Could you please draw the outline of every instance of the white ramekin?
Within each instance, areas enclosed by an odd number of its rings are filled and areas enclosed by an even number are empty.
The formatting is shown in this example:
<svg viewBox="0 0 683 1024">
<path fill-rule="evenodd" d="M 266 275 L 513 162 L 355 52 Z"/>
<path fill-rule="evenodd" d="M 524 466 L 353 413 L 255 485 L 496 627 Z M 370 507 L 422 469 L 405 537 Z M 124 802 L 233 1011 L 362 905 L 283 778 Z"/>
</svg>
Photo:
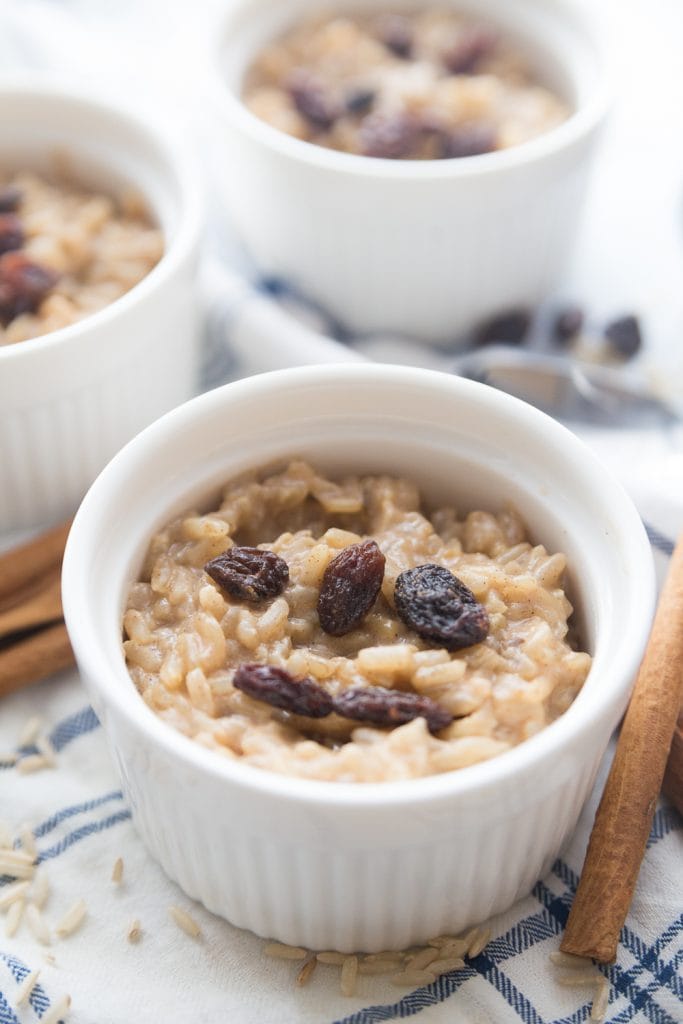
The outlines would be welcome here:
<svg viewBox="0 0 683 1024">
<path fill-rule="evenodd" d="M 36 80 L 0 80 L 0 167 L 49 171 L 56 160 L 67 160 L 79 183 L 114 194 L 129 186 L 141 192 L 165 235 L 165 252 L 159 264 L 126 295 L 82 321 L 35 339 L 0 348 L 0 533 L 47 524 L 73 511 L 96 475 L 119 448 L 146 425 L 196 392 L 198 321 L 194 281 L 201 224 L 200 204 L 194 174 L 184 154 L 153 127 L 109 102 L 97 101 L 41 77 Z"/>
<path fill-rule="evenodd" d="M 216 187 L 232 220 L 261 270 L 287 279 L 325 307 L 354 332 L 391 331 L 452 345 L 482 317 L 506 308 L 537 303 L 557 283 L 572 248 L 596 136 L 607 109 L 605 57 L 601 34 L 586 6 L 571 0 L 444 0 L 462 10 L 496 21 L 514 37 L 548 81 L 567 97 L 575 111 L 566 123 L 521 146 L 463 160 L 395 161 L 344 154 L 294 139 L 259 120 L 239 99 L 244 71 L 259 48 L 290 24 L 319 8 L 318 0 L 291 0 L 286 4 L 273 4 L 271 0 L 235 0 L 223 15 L 214 39 L 211 137 L 217 148 Z M 331 10 L 387 8 L 385 0 L 336 0 Z M 392 7 L 414 6 L 414 0 L 399 0 Z"/>
<path fill-rule="evenodd" d="M 504 909 L 526 893 L 548 868 L 575 825 L 611 733 L 623 711 L 648 633 L 655 599 L 651 553 L 640 519 L 621 487 L 574 435 L 528 405 L 483 385 L 431 371 L 376 365 L 330 365 L 278 371 L 234 383 L 192 401 L 156 422 L 119 453 L 94 484 L 78 512 L 67 547 L 63 583 L 65 615 L 78 664 L 109 741 L 137 827 L 153 856 L 187 893 L 240 927 L 314 949 L 369 950 L 404 947 L 443 932 L 454 932 Z M 142 702 L 126 670 L 121 645 L 122 608 L 153 531 L 182 510 L 208 501 L 232 475 L 294 455 L 309 457 L 324 468 L 399 473 L 415 479 L 433 500 L 447 499 L 458 507 L 499 507 L 511 500 L 525 516 L 534 538 L 568 554 L 572 589 L 594 665 L 583 690 L 567 713 L 541 733 L 501 757 L 463 770 L 413 781 L 378 784 L 339 784 L 285 777 L 224 759 L 170 728 Z"/>
</svg>

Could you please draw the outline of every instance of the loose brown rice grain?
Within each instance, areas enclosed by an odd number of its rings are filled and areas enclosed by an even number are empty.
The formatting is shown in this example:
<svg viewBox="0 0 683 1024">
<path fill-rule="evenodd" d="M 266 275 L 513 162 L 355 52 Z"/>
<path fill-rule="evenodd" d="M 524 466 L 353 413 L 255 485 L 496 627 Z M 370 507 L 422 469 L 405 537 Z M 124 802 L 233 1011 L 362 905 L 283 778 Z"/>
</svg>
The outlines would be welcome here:
<svg viewBox="0 0 683 1024">
<path fill-rule="evenodd" d="M 55 927 L 56 932 L 62 939 L 72 934 L 80 928 L 87 914 L 87 905 L 84 899 L 81 898 L 69 909 Z"/>
<path fill-rule="evenodd" d="M 571 970 L 566 974 L 557 974 L 556 980 L 562 987 L 582 987 L 595 985 L 600 976 L 596 969 L 588 970 Z"/>
<path fill-rule="evenodd" d="M 277 958 L 296 960 L 302 960 L 306 958 L 308 951 L 303 948 L 280 943 L 270 943 L 263 947 L 263 951 L 266 955 Z M 322 961 L 326 963 L 331 961 Z"/>
<path fill-rule="evenodd" d="M 27 774 L 43 770 L 51 766 L 43 754 L 36 754 L 34 755 L 27 755 L 19 760 L 16 765 L 17 771 L 23 774 Z"/>
<path fill-rule="evenodd" d="M 43 945 L 50 945 L 51 941 L 50 931 L 38 907 L 32 903 L 28 903 L 25 913 L 28 926 L 36 939 Z"/>
<path fill-rule="evenodd" d="M 39 753 L 44 757 L 46 764 L 50 767 L 55 767 L 57 760 L 57 752 L 48 736 L 44 735 L 39 735 L 35 744 Z"/>
<path fill-rule="evenodd" d="M 122 857 L 118 857 L 114 863 L 111 875 L 111 881 L 117 885 L 121 883 L 123 877 L 124 863 Z"/>
<path fill-rule="evenodd" d="M 379 975 L 389 973 L 396 970 L 397 965 L 397 961 L 380 960 L 372 962 L 361 962 L 358 967 L 358 973 L 364 975 Z"/>
<path fill-rule="evenodd" d="M 432 946 L 421 950 L 417 953 L 413 955 L 406 961 L 406 970 L 420 970 L 425 968 L 438 958 L 439 954 L 438 950 Z"/>
<path fill-rule="evenodd" d="M 41 969 L 37 967 L 27 975 L 22 982 L 17 992 L 15 999 L 15 1007 L 19 1008 L 27 1003 L 39 977 Z"/>
<path fill-rule="evenodd" d="M 491 930 L 487 928 L 482 928 L 477 933 L 468 946 L 466 955 L 470 958 L 473 958 L 479 955 L 485 948 L 488 944 L 491 938 Z"/>
<path fill-rule="evenodd" d="M 68 995 L 64 995 L 41 1017 L 41 1024 L 58 1024 L 59 1021 L 65 1018 L 71 1005 L 71 997 Z"/>
<path fill-rule="evenodd" d="M 0 889 L 0 911 L 9 907 L 15 902 L 24 898 L 31 883 L 27 880 L 12 883 Z"/>
<path fill-rule="evenodd" d="M 358 956 L 347 956 L 344 961 L 341 968 L 340 989 L 342 995 L 347 996 L 355 995 L 358 970 Z"/>
<path fill-rule="evenodd" d="M 192 937 L 197 939 L 201 934 L 201 930 L 199 925 L 189 913 L 178 906 L 170 905 L 168 909 L 171 917 L 181 930 L 182 930 Z"/>
<path fill-rule="evenodd" d="M 18 742 L 18 747 L 28 747 L 34 744 L 43 726 L 44 722 L 42 718 L 37 716 L 31 716 L 25 723 L 19 735 Z"/>
<path fill-rule="evenodd" d="M 610 986 L 608 979 L 603 976 L 597 986 L 596 994 L 591 1009 L 590 1020 L 594 1022 L 599 1022 L 603 1021 L 609 1004 Z"/>
<path fill-rule="evenodd" d="M 140 940 L 142 933 L 141 925 L 139 919 L 135 918 L 130 924 L 127 933 L 127 938 L 129 942 L 136 943 Z"/>
<path fill-rule="evenodd" d="M 346 955 L 333 951 L 324 951 L 316 954 L 316 958 L 319 962 L 324 964 L 341 966 L 346 958 Z M 271 953 L 270 955 L 275 955 Z"/>
<path fill-rule="evenodd" d="M 565 953 L 561 951 L 554 951 L 549 954 L 549 958 L 554 965 L 571 969 L 583 969 L 592 966 L 593 962 L 589 957 L 583 957 L 572 954 Z"/>
<path fill-rule="evenodd" d="M 45 870 L 37 872 L 32 883 L 30 896 L 31 902 L 41 910 L 43 909 L 49 897 L 49 882 Z"/>
<path fill-rule="evenodd" d="M 454 957 L 452 958 L 446 958 L 433 961 L 429 964 L 429 970 L 438 976 L 442 974 L 461 969 L 465 966 L 465 962 L 462 958 Z"/>
<path fill-rule="evenodd" d="M 304 987 L 308 982 L 317 965 L 317 960 L 315 954 L 311 953 L 304 962 L 297 975 L 296 980 L 297 987 Z"/>
<path fill-rule="evenodd" d="M 5 934 L 8 938 L 12 938 L 17 932 L 21 923 L 25 906 L 25 902 L 22 897 L 11 904 L 6 916 L 5 927 Z"/>
<path fill-rule="evenodd" d="M 23 850 L 30 856 L 34 862 L 37 857 L 37 850 L 33 833 L 28 824 L 23 824 L 19 830 L 19 837 Z"/>
</svg>

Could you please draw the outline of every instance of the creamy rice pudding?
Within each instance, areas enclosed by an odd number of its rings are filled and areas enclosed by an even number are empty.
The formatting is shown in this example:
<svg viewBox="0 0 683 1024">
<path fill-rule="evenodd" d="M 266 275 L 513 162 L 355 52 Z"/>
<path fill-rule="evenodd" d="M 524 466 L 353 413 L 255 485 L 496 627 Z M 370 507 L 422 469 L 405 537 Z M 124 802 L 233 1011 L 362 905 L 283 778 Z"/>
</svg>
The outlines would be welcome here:
<svg viewBox="0 0 683 1024">
<path fill-rule="evenodd" d="M 329 480 L 303 461 L 294 461 L 284 471 L 229 483 L 218 506 L 210 512 L 192 511 L 174 520 L 153 537 L 139 581 L 130 589 L 123 621 L 128 669 L 143 699 L 168 724 L 226 757 L 285 774 L 325 780 L 367 782 L 413 778 L 453 770 L 498 755 L 543 729 L 569 707 L 585 680 L 592 659 L 569 643 L 568 621 L 573 609 L 564 591 L 565 557 L 532 543 L 514 510 L 457 512 L 454 508 L 426 510 L 413 483 L 384 475 Z"/>
<path fill-rule="evenodd" d="M 132 192 L 123 195 L 119 201 L 60 180 L 47 180 L 34 173 L 22 172 L 9 176 L 0 174 L 0 345 L 20 342 L 67 326 L 101 309 L 131 289 L 157 264 L 163 253 L 163 235 L 153 224 L 141 198 Z"/>
<path fill-rule="evenodd" d="M 474 156 L 523 143 L 563 122 L 571 114 L 567 103 L 540 80 L 518 45 L 493 26 L 447 8 L 436 7 L 400 13 L 321 15 L 297 25 L 260 51 L 247 73 L 242 96 L 252 112 L 275 127 L 299 139 L 349 153 L 394 159 L 432 159 Z"/>
</svg>

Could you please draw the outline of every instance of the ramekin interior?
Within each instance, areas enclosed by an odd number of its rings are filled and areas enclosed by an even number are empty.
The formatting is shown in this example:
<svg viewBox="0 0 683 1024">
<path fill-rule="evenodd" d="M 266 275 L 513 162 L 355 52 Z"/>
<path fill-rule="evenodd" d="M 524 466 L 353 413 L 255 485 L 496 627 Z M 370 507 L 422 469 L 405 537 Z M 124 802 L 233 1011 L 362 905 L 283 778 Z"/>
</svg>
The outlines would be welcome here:
<svg viewBox="0 0 683 1024">
<path fill-rule="evenodd" d="M 201 200 L 190 160 L 162 131 L 107 99 L 87 99 L 74 87 L 46 77 L 0 77 L 0 172 L 31 170 L 49 175 L 61 170 L 68 180 L 72 171 L 74 183 L 115 196 L 128 188 L 140 193 L 164 236 L 164 253 L 158 264 L 126 294 L 74 324 L 15 345 L 0 346 L 0 361 L 16 359 L 77 337 L 141 301 L 173 272 L 177 264 L 196 246 L 201 226 Z"/>
<path fill-rule="evenodd" d="M 279 371 L 234 383 L 191 401 L 154 423 L 121 451 L 93 484 L 77 515 L 65 556 L 63 590 L 66 621 L 81 670 L 93 688 L 95 708 L 105 719 L 111 706 L 148 742 L 162 745 L 175 756 L 239 786 L 313 804 L 416 804 L 448 794 L 464 798 L 542 765 L 549 755 L 569 750 L 577 737 L 601 718 L 607 735 L 618 721 L 647 638 L 654 602 L 654 577 L 650 549 L 640 519 L 622 488 L 574 435 L 530 406 L 485 386 L 442 374 L 392 366 L 340 365 Z M 513 503 L 524 515 L 534 540 L 567 554 L 572 568 L 571 589 L 581 607 L 586 639 L 595 661 L 585 687 L 569 710 L 548 728 L 502 756 L 453 773 L 405 782 L 356 785 L 294 779 L 225 760 L 167 726 L 142 702 L 126 670 L 121 649 L 121 615 L 127 589 L 136 574 L 153 531 L 181 511 L 201 506 L 234 475 L 300 455 L 309 457 L 329 470 L 397 472 L 415 478 L 431 500 L 451 500 L 462 510 Z"/>
<path fill-rule="evenodd" d="M 609 103 L 610 90 L 605 48 L 600 27 L 585 7 L 567 0 L 445 0 L 443 4 L 501 26 L 525 55 L 544 82 L 558 90 L 574 109 L 570 117 L 562 124 L 519 146 L 470 158 L 425 161 L 377 159 L 339 152 L 294 138 L 264 122 L 249 111 L 240 98 L 244 74 L 260 49 L 297 21 L 320 10 L 317 0 L 291 0 L 286 4 L 272 4 L 271 0 L 237 0 L 221 18 L 214 48 L 214 82 L 231 116 L 243 130 L 276 150 L 307 163 L 356 175 L 381 176 L 402 179 L 457 178 L 499 172 L 570 144 L 602 119 Z M 337 0 L 328 10 L 337 13 L 387 10 L 387 0 Z M 390 9 L 415 9 L 415 0 L 395 0 Z"/>
</svg>

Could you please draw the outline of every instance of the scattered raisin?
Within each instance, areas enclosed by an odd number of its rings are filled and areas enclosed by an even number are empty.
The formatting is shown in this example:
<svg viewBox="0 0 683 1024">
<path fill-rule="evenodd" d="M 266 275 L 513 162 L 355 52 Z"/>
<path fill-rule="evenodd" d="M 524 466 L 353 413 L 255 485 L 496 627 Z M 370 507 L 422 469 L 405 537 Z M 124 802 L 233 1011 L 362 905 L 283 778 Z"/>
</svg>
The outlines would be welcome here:
<svg viewBox="0 0 683 1024">
<path fill-rule="evenodd" d="M 24 253 L 17 251 L 11 251 L 0 256 L 0 321 L 6 324 L 22 313 L 35 312 L 46 295 L 58 280 L 58 275 L 53 271 L 28 259 Z"/>
<path fill-rule="evenodd" d="M 328 565 L 324 573 L 317 605 L 320 623 L 324 631 L 333 636 L 342 636 L 358 627 L 376 600 L 382 583 L 385 565 L 385 557 L 374 540 L 366 540 L 343 549 Z"/>
<path fill-rule="evenodd" d="M 0 213 L 14 213 L 18 210 L 22 200 L 22 194 L 20 188 L 10 185 L 0 188 Z"/>
<path fill-rule="evenodd" d="M 359 129 L 360 144 L 363 155 L 379 158 L 396 159 L 409 157 L 415 148 L 420 136 L 420 127 L 415 118 L 406 113 L 393 114 L 377 111 L 366 116 L 361 123 Z"/>
<path fill-rule="evenodd" d="M 0 254 L 14 250 L 20 249 L 24 243 L 25 237 L 22 223 L 19 217 L 14 213 L 4 213 L 0 212 Z"/>
<path fill-rule="evenodd" d="M 313 718 L 322 718 L 333 712 L 333 700 L 326 690 L 313 680 L 306 678 L 297 679 L 285 670 L 272 665 L 251 663 L 238 666 L 233 679 L 233 685 L 252 698 L 292 713 Z"/>
<path fill-rule="evenodd" d="M 561 343 L 566 343 L 572 340 L 579 335 L 582 330 L 584 325 L 585 317 L 583 310 L 578 306 L 571 306 L 559 312 L 555 320 L 553 327 L 553 336 L 555 340 Z"/>
<path fill-rule="evenodd" d="M 499 343 L 510 344 L 523 344 L 531 324 L 531 313 L 525 309 L 513 309 L 497 315 L 483 323 L 475 333 L 475 343 L 480 346 Z"/>
<path fill-rule="evenodd" d="M 403 724 L 419 717 L 425 718 L 430 732 L 435 733 L 448 726 L 453 720 L 453 715 L 430 698 L 413 693 L 373 686 L 366 688 L 350 688 L 338 695 L 334 701 L 334 709 L 338 714 L 351 719 L 367 722 L 381 726 L 394 726 Z"/>
<path fill-rule="evenodd" d="M 497 142 L 495 133 L 491 127 L 483 124 L 472 123 L 465 124 L 454 130 L 442 135 L 441 144 L 441 154 L 443 158 L 461 158 L 479 155 L 495 151 L 497 147 Z"/>
<path fill-rule="evenodd" d="M 397 613 L 402 620 L 419 635 L 450 650 L 461 649 L 481 642 L 487 635 L 489 627 L 488 614 L 469 589 L 445 567 L 429 563 L 403 572 L 398 576 L 395 587 L 394 600 Z"/>
<path fill-rule="evenodd" d="M 387 14 L 377 19 L 377 35 L 381 42 L 396 56 L 406 59 L 410 57 L 413 49 L 413 31 L 409 18 L 398 14 Z"/>
<path fill-rule="evenodd" d="M 642 334 L 638 318 L 633 315 L 627 315 L 613 321 L 606 326 L 604 332 L 605 337 L 616 354 L 625 359 L 631 358 L 639 351 L 642 345 Z"/>
<path fill-rule="evenodd" d="M 272 551 L 251 547 L 234 546 L 209 562 L 204 567 L 209 576 L 232 597 L 252 602 L 256 602 L 279 595 L 284 590 L 289 578 L 289 570 L 286 562 Z"/>
<path fill-rule="evenodd" d="M 498 41 L 498 36 L 495 30 L 483 25 L 473 25 L 462 32 L 451 49 L 446 51 L 442 56 L 443 63 L 451 74 L 471 74 L 475 73 L 480 62 L 485 58 L 491 55 Z"/>
<path fill-rule="evenodd" d="M 368 88 L 357 88 L 349 93 L 346 98 L 345 104 L 347 113 L 363 115 L 368 113 L 373 106 L 376 96 L 375 90 Z"/>
<path fill-rule="evenodd" d="M 303 68 L 297 68 L 288 76 L 287 87 L 290 95 L 298 111 L 317 128 L 324 129 L 330 128 L 340 114 L 340 109 L 323 82 L 313 73 Z"/>
</svg>

